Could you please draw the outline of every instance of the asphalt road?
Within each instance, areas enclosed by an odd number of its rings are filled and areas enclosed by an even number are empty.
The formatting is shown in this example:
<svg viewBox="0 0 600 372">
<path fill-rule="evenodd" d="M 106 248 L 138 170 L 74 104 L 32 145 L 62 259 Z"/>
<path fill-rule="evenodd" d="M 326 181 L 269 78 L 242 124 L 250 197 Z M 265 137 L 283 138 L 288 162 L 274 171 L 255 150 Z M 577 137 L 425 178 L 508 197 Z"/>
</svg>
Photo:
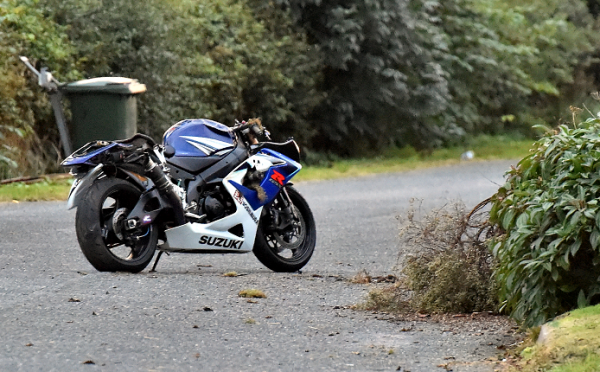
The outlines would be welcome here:
<svg viewBox="0 0 600 372">
<path fill-rule="evenodd" d="M 372 287 L 349 283 L 348 279 L 364 268 L 372 275 L 391 274 L 398 252 L 398 217 L 405 213 L 412 198 L 421 199 L 424 210 L 460 198 L 469 207 L 490 196 L 503 181 L 503 175 L 512 162 L 466 163 L 457 166 L 342 180 L 300 183 L 296 185 L 312 207 L 318 227 L 317 249 L 310 263 L 299 274 L 276 274 L 263 267 L 252 255 L 173 255 L 163 257 L 156 273 L 97 273 L 87 262 L 79 250 L 74 231 L 74 211 L 67 211 L 64 203 L 53 202 L 0 204 L 0 371 L 396 371 L 444 371 L 443 365 L 450 363 L 454 371 L 492 371 L 494 366 L 483 360 L 498 355 L 496 347 L 512 340 L 505 326 L 465 320 L 464 324 L 450 326 L 431 322 L 395 322 L 380 320 L 384 315 L 352 310 L 347 307 L 361 301 Z M 238 297 L 238 291 L 249 288 L 262 289 L 268 297 L 251 301 Z M 222 277 L 223 273 L 234 270 L 242 276 Z"/>
</svg>

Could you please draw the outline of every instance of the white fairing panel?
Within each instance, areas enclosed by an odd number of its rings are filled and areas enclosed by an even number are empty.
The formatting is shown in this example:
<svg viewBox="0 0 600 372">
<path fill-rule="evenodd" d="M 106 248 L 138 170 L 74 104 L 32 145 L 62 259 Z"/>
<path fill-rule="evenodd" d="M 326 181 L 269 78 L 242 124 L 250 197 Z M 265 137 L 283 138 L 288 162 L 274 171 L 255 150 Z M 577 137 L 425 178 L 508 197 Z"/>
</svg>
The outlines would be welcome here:
<svg viewBox="0 0 600 372">
<path fill-rule="evenodd" d="M 261 214 L 263 207 L 253 210 L 241 193 L 229 182 L 229 180 L 242 184 L 247 169 L 233 171 L 223 181 L 223 185 L 232 197 L 236 206 L 236 212 L 221 219 L 208 223 L 190 223 L 166 230 L 167 242 L 162 248 L 166 250 L 204 250 L 214 252 L 236 252 L 243 253 L 252 251 Z M 239 224 L 243 225 L 244 236 L 242 238 L 229 232 L 230 229 Z M 255 164 L 254 156 L 245 161 L 251 164 Z M 266 166 L 264 156 L 261 160 L 262 166 Z"/>
</svg>

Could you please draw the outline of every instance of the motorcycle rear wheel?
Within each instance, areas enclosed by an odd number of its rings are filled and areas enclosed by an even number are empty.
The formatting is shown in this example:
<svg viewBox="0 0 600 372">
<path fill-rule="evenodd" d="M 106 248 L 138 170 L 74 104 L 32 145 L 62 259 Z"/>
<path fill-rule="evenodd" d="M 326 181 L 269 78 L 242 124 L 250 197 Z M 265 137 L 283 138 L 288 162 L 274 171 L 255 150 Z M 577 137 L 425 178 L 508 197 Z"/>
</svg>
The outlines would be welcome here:
<svg viewBox="0 0 600 372">
<path fill-rule="evenodd" d="M 260 262 L 270 269 L 276 272 L 291 272 L 298 271 L 307 264 L 313 254 L 316 243 L 316 229 L 313 215 L 307 203 L 300 193 L 290 186 L 286 186 L 286 190 L 292 203 L 294 214 L 290 225 L 280 229 L 274 227 L 272 209 L 280 213 L 283 209 L 282 195 L 277 197 L 270 205 L 265 206 L 259 224 L 253 252 Z"/>
<path fill-rule="evenodd" d="M 120 271 L 136 273 L 142 271 L 150 262 L 154 254 L 158 240 L 158 229 L 151 224 L 128 232 L 124 227 L 126 217 L 136 204 L 141 194 L 140 190 L 131 183 L 121 179 L 107 177 L 98 180 L 90 188 L 77 209 L 76 218 L 76 232 L 80 247 L 88 261 L 99 271 L 107 271 L 111 272 Z"/>
</svg>

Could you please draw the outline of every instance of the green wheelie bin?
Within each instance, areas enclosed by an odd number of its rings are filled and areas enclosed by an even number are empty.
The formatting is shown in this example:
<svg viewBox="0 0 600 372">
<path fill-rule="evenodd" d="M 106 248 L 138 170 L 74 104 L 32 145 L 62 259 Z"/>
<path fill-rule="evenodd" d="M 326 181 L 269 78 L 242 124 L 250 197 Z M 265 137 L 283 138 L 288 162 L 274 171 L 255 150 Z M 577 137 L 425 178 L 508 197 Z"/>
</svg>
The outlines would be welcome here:
<svg viewBox="0 0 600 372">
<path fill-rule="evenodd" d="M 115 140 L 129 138 L 137 132 L 137 95 L 146 91 L 146 86 L 133 79 L 118 77 L 101 77 L 70 83 L 62 86 L 60 90 L 69 100 L 72 114 L 71 137 L 74 149 L 79 148 L 88 142 L 96 140 Z"/>
</svg>

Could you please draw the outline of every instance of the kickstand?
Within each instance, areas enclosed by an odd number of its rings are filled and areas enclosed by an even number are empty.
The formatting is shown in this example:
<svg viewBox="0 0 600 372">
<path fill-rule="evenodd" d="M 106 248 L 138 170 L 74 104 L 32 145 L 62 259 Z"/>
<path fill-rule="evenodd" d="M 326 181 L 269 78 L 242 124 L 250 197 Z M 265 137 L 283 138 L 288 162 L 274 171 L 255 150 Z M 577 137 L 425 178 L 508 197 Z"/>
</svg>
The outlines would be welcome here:
<svg viewBox="0 0 600 372">
<path fill-rule="evenodd" d="M 165 253 L 165 251 L 159 251 L 159 252 L 156 258 L 152 268 L 150 271 L 151 272 L 156 272 L 156 270 L 155 269 L 163 253 Z M 169 255 L 168 252 L 167 255 Z"/>
</svg>

